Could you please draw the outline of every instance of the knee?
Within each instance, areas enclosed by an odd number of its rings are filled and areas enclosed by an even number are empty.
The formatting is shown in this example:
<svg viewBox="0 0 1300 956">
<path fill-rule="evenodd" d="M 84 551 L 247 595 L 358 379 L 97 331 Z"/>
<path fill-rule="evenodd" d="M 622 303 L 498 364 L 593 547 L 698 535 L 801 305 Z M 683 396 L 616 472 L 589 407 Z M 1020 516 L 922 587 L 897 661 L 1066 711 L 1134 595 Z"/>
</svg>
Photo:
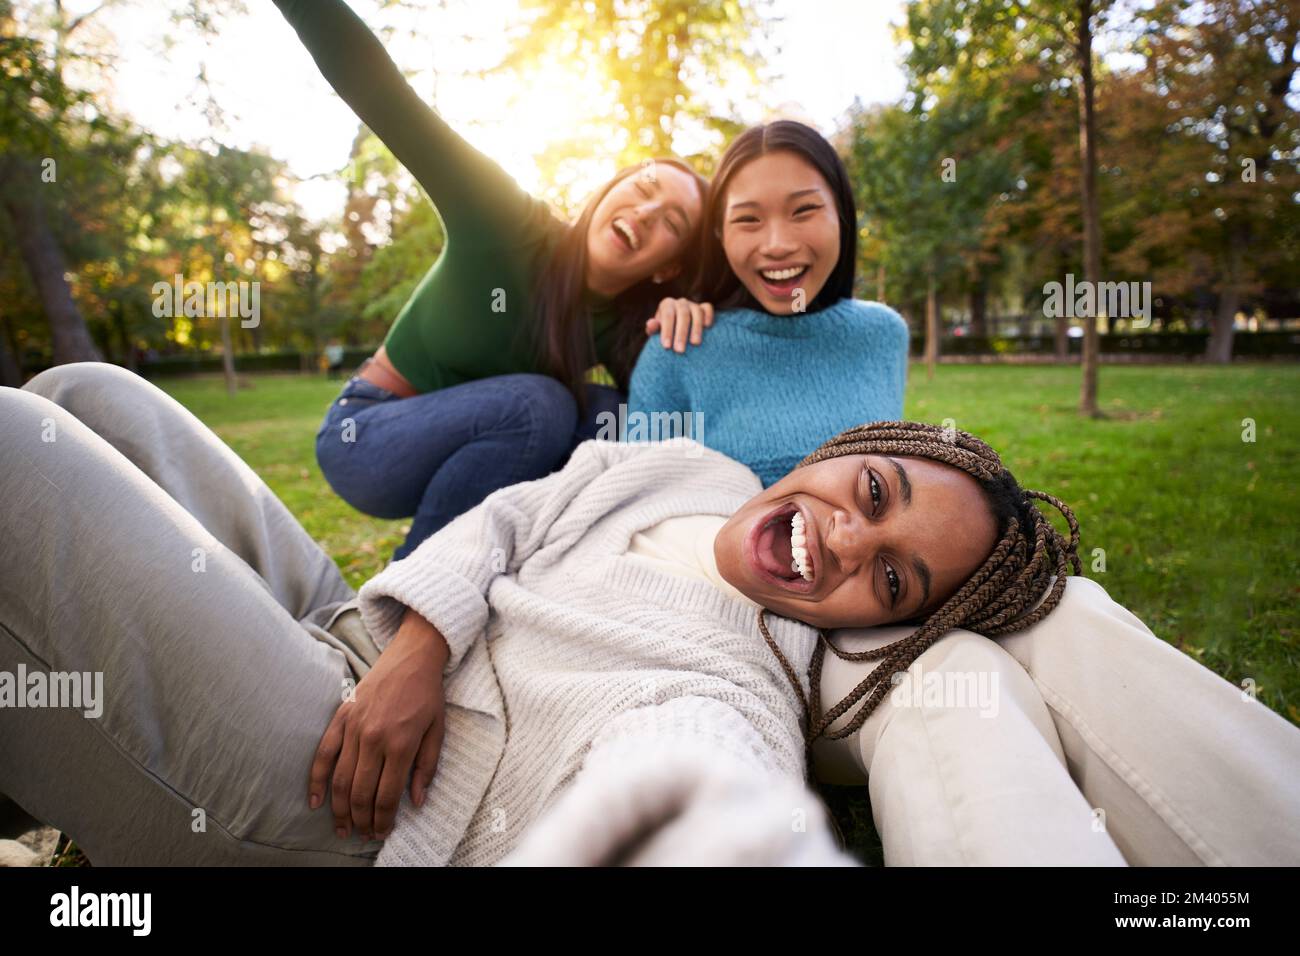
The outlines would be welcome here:
<svg viewBox="0 0 1300 956">
<path fill-rule="evenodd" d="M 995 673 L 1013 676 L 1017 672 L 1027 677 L 1023 669 L 1015 659 L 993 639 L 967 630 L 957 629 L 946 634 L 920 656 L 915 663 L 930 672 L 949 672 L 974 675 Z"/>
<path fill-rule="evenodd" d="M 135 373 L 119 366 L 103 362 L 77 362 L 54 366 L 36 375 L 23 386 L 23 390 L 42 396 L 66 409 L 74 400 L 89 405 L 97 404 L 106 394 L 121 395 L 129 391 L 156 390 L 155 386 Z"/>
<path fill-rule="evenodd" d="M 1033 679 L 1015 659 L 991 638 L 961 629 L 948 633 L 917 658 L 903 680 L 899 680 L 891 697 L 914 708 L 950 710 L 975 707 L 996 712 L 998 703 L 1003 697 L 1022 701 L 1034 692 Z"/>
<path fill-rule="evenodd" d="M 57 430 L 68 417 L 68 413 L 43 395 L 30 392 L 25 389 L 2 389 L 0 394 L 0 443 L 7 449 L 13 450 L 23 448 L 30 441 L 40 442 L 44 433 L 46 442 L 54 442 Z"/>
<path fill-rule="evenodd" d="M 502 408 L 502 424 L 521 425 L 530 433 L 531 445 L 540 457 L 558 458 L 569 450 L 577 423 L 577 403 L 569 389 L 557 380 L 545 375 L 526 373 L 503 376 L 511 398 Z"/>
</svg>

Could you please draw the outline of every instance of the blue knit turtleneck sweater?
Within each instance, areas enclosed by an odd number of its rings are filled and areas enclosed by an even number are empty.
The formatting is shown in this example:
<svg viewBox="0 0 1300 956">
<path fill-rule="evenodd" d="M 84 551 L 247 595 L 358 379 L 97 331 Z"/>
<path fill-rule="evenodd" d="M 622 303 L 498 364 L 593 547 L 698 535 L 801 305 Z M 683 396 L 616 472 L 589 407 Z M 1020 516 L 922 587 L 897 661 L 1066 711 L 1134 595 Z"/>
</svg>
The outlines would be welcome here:
<svg viewBox="0 0 1300 956">
<path fill-rule="evenodd" d="M 642 422 L 658 413 L 686 413 L 681 418 L 686 435 L 748 466 L 767 487 L 779 480 L 818 445 L 846 429 L 869 421 L 902 419 L 910 334 L 904 320 L 892 309 L 880 303 L 843 299 L 820 311 L 783 317 L 744 308 L 719 312 L 698 346 L 688 345 L 684 354 L 663 347 L 657 334 L 645 344 L 631 377 L 628 414 L 641 413 Z M 669 438 L 662 428 L 641 438 Z M 631 427 L 627 438 L 638 440 Z"/>
</svg>

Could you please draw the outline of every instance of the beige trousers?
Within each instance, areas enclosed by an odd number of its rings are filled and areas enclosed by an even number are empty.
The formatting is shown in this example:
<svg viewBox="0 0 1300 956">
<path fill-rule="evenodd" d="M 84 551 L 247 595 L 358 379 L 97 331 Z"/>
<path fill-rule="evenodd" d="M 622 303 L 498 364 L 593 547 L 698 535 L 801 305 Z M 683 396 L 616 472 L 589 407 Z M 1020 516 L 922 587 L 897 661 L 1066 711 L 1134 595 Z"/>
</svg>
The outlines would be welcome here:
<svg viewBox="0 0 1300 956">
<path fill-rule="evenodd" d="M 56 706 L 0 708 L 0 789 L 33 816 L 72 836 L 94 865 L 370 865 L 382 844 L 336 837 L 328 805 L 312 812 L 307 805 L 308 772 L 315 748 L 350 683 L 359 681 L 378 654 L 353 609 L 355 597 L 333 563 L 250 468 L 191 413 L 149 382 L 111 364 L 79 363 L 44 371 L 20 390 L 0 387 L 0 672 L 100 676 L 98 708 Z"/>
<path fill-rule="evenodd" d="M 1154 634 L 1092 579 L 1071 576 L 1057 608 L 1030 629 L 993 640 L 961 630 L 948 633 L 922 654 L 851 739 L 817 745 L 817 755 L 833 780 L 868 774 L 872 807 L 887 865 L 1300 865 L 1300 729 Z M 822 699 L 833 703 L 843 698 L 877 662 L 845 662 L 827 652 Z M 836 644 L 843 652 L 875 648 L 908 635 L 912 628 L 837 631 Z M 830 728 L 841 729 L 856 708 Z"/>
</svg>

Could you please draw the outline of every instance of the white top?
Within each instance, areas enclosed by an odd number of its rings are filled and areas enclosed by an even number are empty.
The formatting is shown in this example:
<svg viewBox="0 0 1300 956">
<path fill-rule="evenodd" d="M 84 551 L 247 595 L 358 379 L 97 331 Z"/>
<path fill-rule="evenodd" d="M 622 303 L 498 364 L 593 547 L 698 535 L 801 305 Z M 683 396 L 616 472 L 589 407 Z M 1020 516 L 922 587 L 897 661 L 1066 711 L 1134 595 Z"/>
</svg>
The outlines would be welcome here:
<svg viewBox="0 0 1300 956">
<path fill-rule="evenodd" d="M 415 808 L 404 795 L 395 826 L 376 860 L 379 865 L 491 864 L 501 860 L 574 781 L 601 776 L 581 769 L 624 764 L 652 751 L 707 753 L 709 767 L 743 768 L 751 781 L 762 775 L 782 786 L 796 784 L 807 799 L 807 827 L 791 829 L 789 800 L 774 801 L 767 832 L 791 846 L 784 859 L 843 861 L 830 841 L 820 806 L 804 785 L 802 704 L 758 628 L 755 604 L 709 581 L 668 571 L 640 549 L 664 548 L 678 526 L 659 527 L 665 520 L 693 514 L 725 520 L 762 488 L 751 470 L 714 450 L 675 443 L 634 444 L 594 440 L 579 445 L 564 468 L 543 478 L 500 489 L 362 586 L 358 598 L 363 621 L 380 649 L 387 646 L 409 606 L 439 629 L 451 648 L 445 676 L 446 730 L 437 772 L 423 807 Z M 811 626 L 768 613 L 768 629 L 809 692 L 807 670 L 818 633 Z M 639 531 L 637 553 L 627 553 Z"/>
<path fill-rule="evenodd" d="M 632 536 L 627 553 L 648 562 L 670 574 L 701 579 L 709 582 L 725 594 L 740 602 L 750 604 L 757 614 L 760 605 L 752 601 L 723 578 L 717 568 L 714 552 L 714 540 L 728 520 L 728 516 L 693 514 L 666 519 Z"/>
</svg>

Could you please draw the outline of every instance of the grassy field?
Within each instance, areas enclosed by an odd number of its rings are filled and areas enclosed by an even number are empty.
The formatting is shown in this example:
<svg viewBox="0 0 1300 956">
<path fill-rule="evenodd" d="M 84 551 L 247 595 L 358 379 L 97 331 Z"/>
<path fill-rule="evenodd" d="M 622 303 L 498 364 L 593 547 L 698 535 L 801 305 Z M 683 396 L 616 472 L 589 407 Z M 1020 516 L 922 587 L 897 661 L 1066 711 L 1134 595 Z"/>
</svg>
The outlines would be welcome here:
<svg viewBox="0 0 1300 956">
<path fill-rule="evenodd" d="M 1090 421 L 1077 417 L 1078 368 L 1041 366 L 941 366 L 930 383 L 919 365 L 909 372 L 906 417 L 942 425 L 946 419 L 992 443 L 1024 486 L 1053 493 L 1072 506 L 1080 522 L 1083 569 L 1160 636 L 1237 685 L 1250 678 L 1261 701 L 1300 726 L 1300 646 L 1297 642 L 1297 459 L 1300 449 L 1295 410 L 1300 399 L 1300 367 L 1279 365 L 1228 367 L 1112 366 L 1101 370 L 1100 397 L 1106 418 Z M 256 376 L 233 399 L 226 396 L 219 379 L 164 380 L 158 383 L 203 419 L 257 471 L 332 556 L 354 588 L 382 568 L 404 534 L 404 522 L 380 521 L 357 513 L 330 492 L 314 459 L 314 435 L 341 382 L 312 377 Z M 852 847 L 870 861 L 879 862 L 879 846 L 864 796 L 828 788 L 826 795 Z M 1253 441 L 1243 440 L 1246 419 L 1253 421 Z"/>
</svg>

